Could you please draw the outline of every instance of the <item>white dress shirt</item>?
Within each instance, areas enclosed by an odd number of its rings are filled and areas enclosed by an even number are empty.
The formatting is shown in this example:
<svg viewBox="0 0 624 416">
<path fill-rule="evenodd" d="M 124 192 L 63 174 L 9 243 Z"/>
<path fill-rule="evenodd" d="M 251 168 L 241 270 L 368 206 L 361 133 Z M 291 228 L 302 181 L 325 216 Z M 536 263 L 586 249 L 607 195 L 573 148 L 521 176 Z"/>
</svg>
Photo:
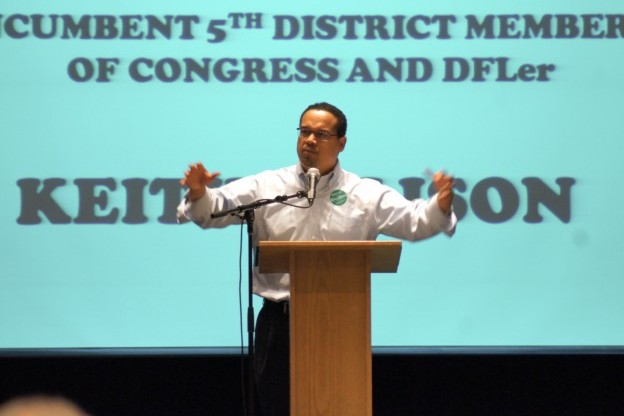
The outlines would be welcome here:
<svg viewBox="0 0 624 416">
<path fill-rule="evenodd" d="M 412 241 L 429 237 L 441 232 L 452 235 L 457 221 L 455 214 L 445 215 L 437 205 L 437 193 L 429 200 L 418 199 L 413 201 L 406 200 L 399 192 L 372 179 L 364 179 L 342 169 L 338 163 L 332 172 L 321 177 L 317 187 L 316 199 L 310 208 L 303 209 L 277 203 L 256 208 L 254 226 L 254 247 L 261 241 L 300 241 L 375 240 L 379 234 Z M 234 224 L 240 224 L 241 220 L 233 216 L 211 219 L 210 215 L 215 212 L 232 209 L 259 199 L 270 199 L 280 195 L 291 195 L 308 188 L 308 179 L 300 164 L 239 179 L 217 189 L 207 188 L 206 195 L 192 203 L 187 196 L 178 206 L 178 222 L 191 220 L 203 228 L 220 228 Z M 254 273 L 253 292 L 258 295 L 276 301 L 289 300 L 289 274 L 259 274 L 256 269 Z M 291 199 L 287 202 L 307 207 L 309 202 L 305 199 Z"/>
</svg>

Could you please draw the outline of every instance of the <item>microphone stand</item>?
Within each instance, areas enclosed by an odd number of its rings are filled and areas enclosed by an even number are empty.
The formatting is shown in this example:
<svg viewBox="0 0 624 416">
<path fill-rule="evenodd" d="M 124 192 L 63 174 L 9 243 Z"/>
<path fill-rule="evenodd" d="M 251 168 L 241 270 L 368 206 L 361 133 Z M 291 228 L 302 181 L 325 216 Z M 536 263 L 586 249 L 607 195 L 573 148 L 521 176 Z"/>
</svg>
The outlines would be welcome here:
<svg viewBox="0 0 624 416">
<path fill-rule="evenodd" d="M 239 206 L 229 210 L 221 211 L 211 214 L 211 218 L 218 218 L 230 215 L 239 216 L 242 212 L 242 217 L 247 224 L 248 246 L 248 302 L 247 319 L 248 323 L 247 327 L 248 337 L 248 399 L 247 407 L 249 416 L 255 416 L 255 382 L 253 366 L 254 360 L 254 345 L 255 315 L 253 305 L 253 264 L 252 260 L 253 250 L 253 223 L 255 219 L 255 214 L 254 210 L 265 205 L 284 202 L 289 199 L 294 198 L 302 198 L 307 196 L 307 191 L 300 191 L 295 194 L 277 196 L 272 199 L 261 199 L 248 204 Z"/>
</svg>

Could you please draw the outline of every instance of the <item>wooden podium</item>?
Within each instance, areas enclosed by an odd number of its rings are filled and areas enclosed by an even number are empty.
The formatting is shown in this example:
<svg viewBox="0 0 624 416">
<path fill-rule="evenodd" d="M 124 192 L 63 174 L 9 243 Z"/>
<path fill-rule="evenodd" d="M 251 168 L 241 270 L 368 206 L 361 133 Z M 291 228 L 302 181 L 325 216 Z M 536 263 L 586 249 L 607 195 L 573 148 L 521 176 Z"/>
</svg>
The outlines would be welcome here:
<svg viewBox="0 0 624 416">
<path fill-rule="evenodd" d="M 321 242 L 314 241 L 284 242 L 260 241 L 259 272 L 264 273 L 290 273 L 290 407 L 292 416 L 319 415 L 372 415 L 372 364 L 371 341 L 370 272 L 396 273 L 401 251 L 401 243 L 397 241 L 343 241 Z"/>
</svg>

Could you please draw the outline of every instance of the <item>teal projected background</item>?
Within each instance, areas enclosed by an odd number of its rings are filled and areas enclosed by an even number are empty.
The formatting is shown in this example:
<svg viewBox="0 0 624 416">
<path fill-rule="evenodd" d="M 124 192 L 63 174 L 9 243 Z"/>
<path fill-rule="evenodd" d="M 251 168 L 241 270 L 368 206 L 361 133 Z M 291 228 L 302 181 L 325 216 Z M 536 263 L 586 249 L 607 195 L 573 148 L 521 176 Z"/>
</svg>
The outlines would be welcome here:
<svg viewBox="0 0 624 416">
<path fill-rule="evenodd" d="M 624 238 L 616 216 L 624 197 L 614 188 L 623 178 L 622 115 L 624 111 L 624 8 L 616 1 L 495 2 L 476 1 L 382 2 L 362 1 L 349 6 L 333 2 L 226 2 L 166 1 L 48 2 L 40 1 L 0 1 L 0 236 L 0 348 L 235 346 L 239 344 L 238 281 L 239 228 L 202 231 L 193 225 L 173 225 L 174 210 L 183 191 L 176 183 L 189 162 L 201 161 L 225 180 L 296 163 L 296 129 L 301 111 L 311 102 L 328 101 L 343 109 L 349 120 L 348 145 L 340 160 L 346 170 L 379 179 L 410 197 L 426 196 L 430 185 L 424 169 L 445 169 L 457 177 L 455 209 L 462 219 L 452 240 L 442 236 L 419 243 L 404 243 L 398 275 L 373 275 L 373 343 L 377 346 L 499 346 L 624 345 L 624 284 L 621 272 Z"/>
</svg>

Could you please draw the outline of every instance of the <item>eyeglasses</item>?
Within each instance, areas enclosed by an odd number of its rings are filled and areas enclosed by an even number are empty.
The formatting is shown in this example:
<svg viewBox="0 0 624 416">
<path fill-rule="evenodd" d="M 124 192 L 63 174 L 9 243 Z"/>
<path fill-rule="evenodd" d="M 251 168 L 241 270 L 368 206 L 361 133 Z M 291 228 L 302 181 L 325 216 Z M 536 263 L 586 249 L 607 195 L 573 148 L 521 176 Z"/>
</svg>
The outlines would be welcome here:
<svg viewBox="0 0 624 416">
<path fill-rule="evenodd" d="M 315 138 L 320 141 L 326 141 L 330 139 L 332 137 L 336 137 L 339 135 L 337 134 L 333 134 L 322 130 L 318 131 L 316 131 L 306 128 L 296 128 L 299 132 L 299 137 L 302 138 L 307 138 L 311 135 L 314 134 Z"/>
</svg>

